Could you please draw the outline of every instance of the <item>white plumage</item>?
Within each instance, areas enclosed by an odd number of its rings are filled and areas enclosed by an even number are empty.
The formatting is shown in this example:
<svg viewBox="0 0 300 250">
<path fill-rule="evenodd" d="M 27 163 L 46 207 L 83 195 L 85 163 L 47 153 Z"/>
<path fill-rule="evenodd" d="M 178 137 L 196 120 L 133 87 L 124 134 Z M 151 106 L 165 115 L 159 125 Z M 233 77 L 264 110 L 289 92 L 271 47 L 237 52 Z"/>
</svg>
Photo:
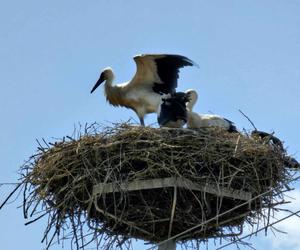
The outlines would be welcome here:
<svg viewBox="0 0 300 250">
<path fill-rule="evenodd" d="M 91 93 L 105 80 L 105 93 L 107 101 L 114 106 L 121 106 L 132 109 L 138 115 L 141 125 L 144 125 L 144 118 L 146 114 L 157 112 L 160 103 L 164 94 L 174 93 L 177 86 L 177 80 L 179 76 L 179 69 L 185 66 L 191 66 L 196 64 L 186 57 L 178 55 L 156 54 L 147 54 L 145 55 L 140 55 L 133 57 L 136 63 L 137 69 L 135 76 L 130 81 L 121 84 L 113 85 L 114 74 L 112 68 L 105 68 L 102 72 L 99 79 L 91 91 Z"/>
<path fill-rule="evenodd" d="M 192 111 L 193 108 L 198 98 L 198 95 L 196 91 L 191 89 L 186 91 L 186 93 L 188 96 L 189 101 L 187 103 L 187 127 L 192 129 L 196 128 L 211 127 L 218 127 L 223 128 L 231 132 L 237 132 L 237 130 L 233 123 L 233 122 L 222 117 L 217 115 L 207 114 L 200 114 Z"/>
</svg>

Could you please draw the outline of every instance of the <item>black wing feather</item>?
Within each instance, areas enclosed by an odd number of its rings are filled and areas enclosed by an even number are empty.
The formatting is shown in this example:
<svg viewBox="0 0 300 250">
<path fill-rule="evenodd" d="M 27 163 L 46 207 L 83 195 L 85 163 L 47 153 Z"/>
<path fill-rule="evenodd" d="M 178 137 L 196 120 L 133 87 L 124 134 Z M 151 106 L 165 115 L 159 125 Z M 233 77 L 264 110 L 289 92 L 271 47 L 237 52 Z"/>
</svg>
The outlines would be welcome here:
<svg viewBox="0 0 300 250">
<path fill-rule="evenodd" d="M 196 65 L 195 63 L 186 57 L 179 55 L 166 55 L 165 57 L 161 58 L 155 59 L 156 67 L 157 65 L 157 71 L 158 75 L 163 83 L 164 84 L 158 83 L 154 83 L 153 90 L 153 91 L 157 93 L 162 94 L 174 93 L 176 88 L 177 88 L 177 80 L 179 77 L 179 69 L 186 66 L 191 66 Z"/>
<path fill-rule="evenodd" d="M 187 120 L 187 113 L 186 102 L 188 101 L 187 94 L 182 92 L 179 92 L 172 94 L 172 96 L 168 98 L 163 99 L 163 103 L 161 105 L 160 114 L 159 112 L 158 118 L 158 122 L 160 126 L 164 126 L 165 125 L 169 122 L 171 121 L 176 122 L 180 120 L 184 121 L 186 124 Z"/>
</svg>

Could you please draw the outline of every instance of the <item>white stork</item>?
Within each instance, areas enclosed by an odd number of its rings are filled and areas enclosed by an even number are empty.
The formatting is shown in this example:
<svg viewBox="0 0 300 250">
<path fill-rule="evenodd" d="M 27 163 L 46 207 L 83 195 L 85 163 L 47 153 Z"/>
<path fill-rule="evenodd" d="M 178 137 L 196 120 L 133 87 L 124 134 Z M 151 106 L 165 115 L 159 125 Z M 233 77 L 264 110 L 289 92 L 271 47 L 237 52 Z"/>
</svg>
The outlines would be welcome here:
<svg viewBox="0 0 300 250">
<path fill-rule="evenodd" d="M 212 127 L 218 127 L 223 128 L 230 132 L 237 132 L 237 129 L 232 121 L 229 120 L 217 115 L 207 114 L 201 114 L 193 112 L 192 110 L 198 98 L 198 95 L 196 91 L 191 89 L 186 91 L 186 93 L 188 96 L 189 101 L 187 103 L 187 127 L 193 129 L 193 128 Z"/>
<path fill-rule="evenodd" d="M 179 55 L 157 54 L 146 54 L 134 56 L 134 59 L 136 63 L 137 69 L 135 76 L 129 81 L 121 84 L 113 85 L 114 74 L 111 68 L 105 68 L 100 75 L 100 77 L 91 91 L 91 93 L 105 80 L 105 93 L 107 101 L 114 106 L 122 106 L 133 110 L 139 118 L 141 125 L 144 126 L 144 118 L 146 114 L 157 112 L 159 106 L 161 102 L 164 93 L 165 94 L 174 93 L 177 86 L 177 80 L 179 77 L 179 69 L 185 66 L 191 66 L 196 65 L 195 63 L 186 57 Z"/>
</svg>

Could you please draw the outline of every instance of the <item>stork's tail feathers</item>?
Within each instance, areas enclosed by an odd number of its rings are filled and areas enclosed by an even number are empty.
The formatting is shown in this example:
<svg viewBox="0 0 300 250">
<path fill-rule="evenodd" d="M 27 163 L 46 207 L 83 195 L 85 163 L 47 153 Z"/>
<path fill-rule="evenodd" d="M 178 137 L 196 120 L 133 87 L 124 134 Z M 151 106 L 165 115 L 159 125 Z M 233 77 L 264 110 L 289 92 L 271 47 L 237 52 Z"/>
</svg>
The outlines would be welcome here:
<svg viewBox="0 0 300 250">
<path fill-rule="evenodd" d="M 233 124 L 235 123 L 230 123 L 230 125 L 228 131 L 228 132 L 237 133 L 238 131 L 235 125 Z"/>
<path fill-rule="evenodd" d="M 223 118 L 224 120 L 228 122 L 229 125 L 227 131 L 230 132 L 234 133 L 238 132 L 238 131 L 234 123 L 231 121 L 225 118 Z"/>
</svg>

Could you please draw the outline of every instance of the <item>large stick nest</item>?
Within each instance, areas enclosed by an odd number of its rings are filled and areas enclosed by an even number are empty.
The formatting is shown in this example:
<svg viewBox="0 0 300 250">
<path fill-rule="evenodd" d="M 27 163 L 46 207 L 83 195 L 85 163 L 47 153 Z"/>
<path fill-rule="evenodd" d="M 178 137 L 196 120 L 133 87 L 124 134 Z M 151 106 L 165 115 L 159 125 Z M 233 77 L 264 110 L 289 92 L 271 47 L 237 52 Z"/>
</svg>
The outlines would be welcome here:
<svg viewBox="0 0 300 250">
<path fill-rule="evenodd" d="M 203 225 L 180 235 L 176 241 L 184 243 L 190 240 L 202 241 L 212 237 L 228 237 L 233 240 L 241 233 L 245 222 L 252 226 L 259 222 L 267 224 L 272 210 L 279 204 L 284 203 L 283 193 L 293 179 L 286 166 L 290 160 L 285 151 L 268 141 L 238 133 L 229 133 L 223 130 L 215 129 L 190 130 L 186 129 L 160 129 L 123 124 L 99 130 L 92 126 L 87 129 L 75 139 L 70 137 L 50 145 L 40 146 L 39 151 L 22 169 L 24 188 L 24 213 L 26 217 L 35 215 L 34 220 L 38 219 L 41 207 L 49 217 L 43 240 L 48 239 L 48 246 L 50 246 L 54 238 L 72 238 L 78 248 L 89 244 L 94 238 L 99 244 L 101 235 L 106 239 L 106 248 L 130 242 L 133 237 L 156 243 L 183 232 L 199 224 Z M 134 190 L 125 190 L 133 183 L 140 183 L 155 179 L 185 180 L 199 187 L 209 184 L 216 192 L 207 192 L 195 189 L 188 185 L 184 187 L 169 186 Z M 105 192 L 105 188 L 95 189 L 98 184 L 103 187 L 111 184 L 112 190 Z M 222 194 L 222 190 L 237 192 L 236 196 Z M 239 199 L 241 192 L 250 196 L 249 200 Z M 268 213 L 262 212 L 268 207 Z M 64 233 L 69 230 L 69 235 Z"/>
</svg>

